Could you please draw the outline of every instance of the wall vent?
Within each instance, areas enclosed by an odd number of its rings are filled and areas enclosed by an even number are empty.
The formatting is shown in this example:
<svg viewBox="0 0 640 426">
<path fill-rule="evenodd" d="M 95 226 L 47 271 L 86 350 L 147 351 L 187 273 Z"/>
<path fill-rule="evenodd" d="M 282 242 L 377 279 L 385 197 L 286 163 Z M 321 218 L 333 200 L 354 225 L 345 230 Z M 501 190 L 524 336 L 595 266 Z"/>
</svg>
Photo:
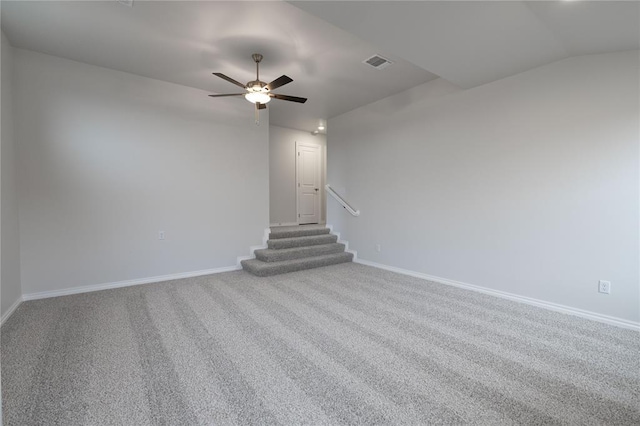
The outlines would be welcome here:
<svg viewBox="0 0 640 426">
<path fill-rule="evenodd" d="M 126 6 L 131 7 L 133 6 L 133 1 L 135 0 L 117 0 L 118 2 L 119 3 Z"/>
<path fill-rule="evenodd" d="M 371 57 L 362 62 L 373 67 L 376 69 L 380 70 L 385 68 L 392 64 L 393 62 L 379 55 L 375 55 Z"/>
</svg>

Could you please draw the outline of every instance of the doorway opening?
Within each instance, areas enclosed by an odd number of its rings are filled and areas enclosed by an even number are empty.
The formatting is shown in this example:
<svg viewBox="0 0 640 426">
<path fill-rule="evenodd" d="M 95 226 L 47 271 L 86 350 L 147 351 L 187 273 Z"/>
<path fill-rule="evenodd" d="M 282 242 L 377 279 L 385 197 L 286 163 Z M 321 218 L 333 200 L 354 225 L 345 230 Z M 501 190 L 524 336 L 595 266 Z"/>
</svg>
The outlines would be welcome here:
<svg viewBox="0 0 640 426">
<path fill-rule="evenodd" d="M 269 212 L 270 226 L 290 226 L 308 224 L 326 224 L 326 192 L 324 188 L 326 177 L 326 135 L 322 134 L 313 135 L 307 132 L 275 126 L 270 126 L 269 147 L 270 205 Z"/>
<path fill-rule="evenodd" d="M 321 173 L 321 147 L 318 145 L 300 142 L 296 142 L 296 191 L 297 221 L 299 225 L 312 224 L 316 224 L 320 223 L 321 211 L 321 192 L 322 188 Z"/>
</svg>

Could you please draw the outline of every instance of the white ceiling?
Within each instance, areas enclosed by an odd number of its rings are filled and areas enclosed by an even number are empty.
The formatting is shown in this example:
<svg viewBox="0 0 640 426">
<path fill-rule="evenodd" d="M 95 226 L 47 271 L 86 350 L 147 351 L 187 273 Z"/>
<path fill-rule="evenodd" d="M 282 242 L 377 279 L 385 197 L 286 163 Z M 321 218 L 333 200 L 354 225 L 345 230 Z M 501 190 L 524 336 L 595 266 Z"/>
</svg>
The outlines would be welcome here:
<svg viewBox="0 0 640 426">
<path fill-rule="evenodd" d="M 440 76 L 464 88 L 476 86 L 570 56 L 640 48 L 640 4 L 636 2 L 592 1 L 551 1 L 529 2 L 507 1 L 424 1 L 402 2 L 391 1 L 193 2 L 135 1 L 132 9 L 114 1 L 8 1 L 2 0 L 2 29 L 14 46 L 218 93 L 235 93 L 238 87 L 212 76 L 211 72 L 221 72 L 242 82 L 255 79 L 255 68 L 250 56 L 255 52 L 262 53 L 261 79 L 269 81 L 285 73 L 295 80 L 275 92 L 310 98 L 304 105 L 275 100 L 269 104 L 271 124 L 312 131 L 318 122 L 415 86 Z M 360 62 L 377 52 L 396 62 L 392 67 L 377 71 Z M 251 104 L 238 97 L 238 101 L 247 103 L 247 113 L 252 114 Z"/>
<path fill-rule="evenodd" d="M 381 2 L 369 1 L 348 2 L 290 1 L 295 5 L 363 39 L 403 58 L 464 88 L 468 88 L 483 84 L 570 56 L 636 49 L 640 49 L 640 3 L 633 1 L 448 1 Z"/>
<path fill-rule="evenodd" d="M 312 131 L 317 127 L 319 120 L 329 118 L 436 78 L 436 76 L 389 53 L 378 49 L 350 34 L 285 2 L 191 2 L 135 1 L 131 8 L 114 1 L 14 2 L 2 0 L 2 28 L 13 46 L 205 90 L 211 93 L 237 93 L 239 88 L 215 76 L 211 72 L 221 72 L 244 83 L 255 79 L 255 64 L 251 58 L 252 53 L 259 52 L 265 56 L 260 69 L 261 80 L 271 81 L 283 74 L 293 77 L 293 82 L 274 91 L 283 94 L 307 97 L 308 101 L 303 105 L 277 100 L 269 102 L 271 124 Z M 384 54 L 396 63 L 385 70 L 375 70 L 361 62 L 375 53 Z M 253 115 L 252 105 L 238 97 L 237 102 L 246 104 L 248 114 Z"/>
</svg>

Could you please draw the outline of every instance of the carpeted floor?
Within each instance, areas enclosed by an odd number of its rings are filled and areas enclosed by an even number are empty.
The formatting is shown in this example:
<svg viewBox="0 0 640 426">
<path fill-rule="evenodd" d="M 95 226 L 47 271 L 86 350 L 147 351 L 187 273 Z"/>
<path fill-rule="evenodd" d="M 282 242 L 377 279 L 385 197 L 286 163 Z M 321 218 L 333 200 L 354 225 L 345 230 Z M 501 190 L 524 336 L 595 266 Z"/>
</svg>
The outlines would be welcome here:
<svg viewBox="0 0 640 426">
<path fill-rule="evenodd" d="M 243 271 L 23 303 L 2 328 L 2 385 L 4 426 L 47 424 L 72 425 L 319 424 L 640 424 L 640 339 L 637 333 L 496 298 L 350 263 L 260 279 Z"/>
</svg>

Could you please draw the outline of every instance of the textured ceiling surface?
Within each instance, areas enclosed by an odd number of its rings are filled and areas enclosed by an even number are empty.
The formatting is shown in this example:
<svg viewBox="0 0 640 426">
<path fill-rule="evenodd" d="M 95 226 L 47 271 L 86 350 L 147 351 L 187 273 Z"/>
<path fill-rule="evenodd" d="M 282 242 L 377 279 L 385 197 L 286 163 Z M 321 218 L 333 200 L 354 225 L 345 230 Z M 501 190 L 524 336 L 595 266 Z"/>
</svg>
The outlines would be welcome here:
<svg viewBox="0 0 640 426">
<path fill-rule="evenodd" d="M 289 2 L 345 30 L 464 88 L 474 87 L 570 56 L 640 49 L 640 3 L 624 1 L 428 1 L 403 2 L 389 1 L 336 2 L 308 1 Z"/>
<path fill-rule="evenodd" d="M 193 2 L 135 1 L 133 7 L 127 7 L 113 0 L 104 2 L 77 1 L 65 2 L 2 2 L 2 28 L 13 46 L 205 90 L 211 93 L 236 93 L 239 88 L 214 76 L 211 72 L 221 72 L 243 83 L 255 79 L 255 65 L 250 55 L 257 52 L 265 55 L 261 67 L 261 80 L 270 81 L 285 73 L 295 81 L 280 88 L 275 93 L 307 97 L 308 101 L 303 105 L 275 100 L 269 103 L 270 122 L 275 125 L 313 131 L 320 119 L 329 118 L 436 78 L 433 74 L 377 48 L 344 31 L 285 2 Z M 363 64 L 363 60 L 377 53 L 384 54 L 395 62 L 393 66 L 380 71 Z M 253 114 L 252 105 L 238 97 L 237 102 L 246 103 L 247 114 Z"/>
<path fill-rule="evenodd" d="M 50 2 L 2 1 L 2 28 L 13 46 L 205 90 L 211 93 L 234 93 L 238 88 L 210 74 L 221 72 L 244 83 L 256 77 L 251 55 L 257 51 L 265 56 L 261 69 L 262 80 L 269 81 L 285 73 L 295 80 L 275 92 L 310 98 L 304 105 L 274 100 L 269 104 L 271 124 L 306 130 L 314 129 L 318 122 L 421 84 L 439 76 L 463 88 L 470 88 L 570 56 L 636 49 L 640 48 L 640 4 L 636 2 L 596 1 L 493 2 L 423 1 L 410 2 L 380 1 L 337 2 L 333 1 L 197 2 L 134 1 L 133 8 L 111 1 Z M 374 70 L 361 62 L 374 54 L 381 54 L 395 63 L 383 70 Z"/>
</svg>

